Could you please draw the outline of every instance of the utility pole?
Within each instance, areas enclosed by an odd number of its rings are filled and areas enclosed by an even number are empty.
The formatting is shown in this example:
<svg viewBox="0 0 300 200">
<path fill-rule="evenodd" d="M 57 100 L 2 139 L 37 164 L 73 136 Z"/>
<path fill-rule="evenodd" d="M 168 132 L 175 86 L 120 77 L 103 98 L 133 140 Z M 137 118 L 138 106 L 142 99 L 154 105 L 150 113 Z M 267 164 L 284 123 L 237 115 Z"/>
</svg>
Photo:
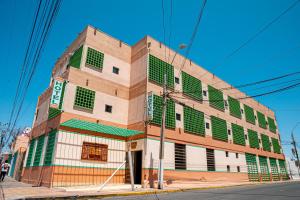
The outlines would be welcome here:
<svg viewBox="0 0 300 200">
<path fill-rule="evenodd" d="M 300 165 L 299 161 L 299 157 L 297 149 L 296 145 L 297 147 L 293 132 L 292 133 L 291 135 L 292 139 L 292 143 L 291 143 L 293 146 L 295 152 L 296 160 L 297 158 L 297 163 L 298 173 L 300 177 L 300 169 L 299 171 L 300 166 L 298 165 Z"/>
<path fill-rule="evenodd" d="M 164 140 L 165 122 L 166 113 L 167 99 L 167 75 L 165 72 L 164 76 L 163 91 L 163 98 L 162 113 L 161 126 L 160 137 L 160 141 L 159 160 L 159 164 L 158 183 L 158 189 L 163 189 L 164 181 L 164 162 L 163 164 L 164 156 Z"/>
</svg>

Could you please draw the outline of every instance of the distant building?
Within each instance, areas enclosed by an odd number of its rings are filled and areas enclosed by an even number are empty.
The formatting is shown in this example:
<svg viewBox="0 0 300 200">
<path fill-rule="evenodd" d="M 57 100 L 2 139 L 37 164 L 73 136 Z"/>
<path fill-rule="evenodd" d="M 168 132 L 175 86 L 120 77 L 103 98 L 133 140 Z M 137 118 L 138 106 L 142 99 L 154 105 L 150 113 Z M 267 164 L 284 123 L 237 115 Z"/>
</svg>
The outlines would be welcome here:
<svg viewBox="0 0 300 200">
<path fill-rule="evenodd" d="M 167 83 L 170 94 L 176 101 L 171 99 L 167 101 L 164 168 L 165 172 L 165 179 L 168 183 L 179 180 L 206 181 L 224 180 L 241 181 L 274 181 L 288 179 L 284 155 L 282 151 L 277 122 L 273 111 L 251 98 L 239 99 L 247 96 L 236 88 L 227 89 L 230 85 L 189 60 L 183 64 L 185 58 L 178 54 L 171 65 L 175 52 L 153 38 L 146 36 L 134 45 L 130 46 L 88 25 L 69 47 L 56 63 L 53 70 L 49 87 L 39 96 L 31 135 L 30 146 L 27 153 L 22 181 L 36 185 L 55 186 L 102 184 L 116 169 L 121 168 L 109 183 L 127 183 L 129 178 L 126 152 L 129 148 L 133 152 L 135 184 L 149 182 L 151 186 L 157 179 L 161 114 L 163 73 L 167 72 Z"/>
<path fill-rule="evenodd" d="M 295 180 L 296 179 L 300 179 L 299 175 L 300 171 L 299 167 L 295 164 L 297 164 L 295 159 L 290 158 L 286 158 L 286 162 L 287 170 L 289 174 L 291 179 Z"/>
</svg>

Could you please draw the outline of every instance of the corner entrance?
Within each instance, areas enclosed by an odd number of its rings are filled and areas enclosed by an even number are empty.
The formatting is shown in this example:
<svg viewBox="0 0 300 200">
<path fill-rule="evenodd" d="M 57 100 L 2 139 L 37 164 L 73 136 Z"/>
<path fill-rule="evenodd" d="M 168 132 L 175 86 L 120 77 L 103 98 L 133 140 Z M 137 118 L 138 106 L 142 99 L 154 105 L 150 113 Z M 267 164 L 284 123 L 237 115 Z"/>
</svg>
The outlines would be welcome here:
<svg viewBox="0 0 300 200">
<path fill-rule="evenodd" d="M 133 170 L 134 178 L 134 184 L 141 184 L 142 182 L 142 151 L 132 151 Z M 124 182 L 129 183 L 130 183 L 130 175 L 129 166 L 128 157 L 126 153 L 126 169 L 125 173 L 126 181 Z"/>
</svg>

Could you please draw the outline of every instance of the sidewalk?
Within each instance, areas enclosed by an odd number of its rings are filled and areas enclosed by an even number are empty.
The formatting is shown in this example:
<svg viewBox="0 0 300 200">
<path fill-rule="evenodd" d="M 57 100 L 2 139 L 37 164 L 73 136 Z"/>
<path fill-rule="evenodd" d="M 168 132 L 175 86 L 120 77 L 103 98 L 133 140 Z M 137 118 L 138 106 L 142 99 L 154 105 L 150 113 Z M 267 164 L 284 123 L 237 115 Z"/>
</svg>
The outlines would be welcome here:
<svg viewBox="0 0 300 200">
<path fill-rule="evenodd" d="M 196 189 L 215 188 L 235 186 L 252 185 L 259 184 L 261 183 L 247 182 L 186 182 L 175 182 L 171 185 L 166 186 L 164 190 L 160 190 L 148 188 L 144 189 L 137 185 L 135 187 L 135 192 L 131 191 L 131 185 L 106 185 L 101 192 L 97 192 L 97 188 L 100 186 L 78 187 L 58 188 L 36 187 L 32 187 L 31 185 L 19 182 L 16 181 L 9 177 L 5 177 L 4 182 L 0 182 L 0 199 L 38 199 L 42 198 L 49 199 L 57 199 L 61 198 L 62 199 L 75 197 L 80 198 L 89 197 L 91 198 L 112 196 L 129 195 L 134 194 L 138 195 L 147 194 L 151 194 L 165 192 L 177 192 L 187 190 Z M 274 183 L 280 183 L 279 181 Z"/>
</svg>

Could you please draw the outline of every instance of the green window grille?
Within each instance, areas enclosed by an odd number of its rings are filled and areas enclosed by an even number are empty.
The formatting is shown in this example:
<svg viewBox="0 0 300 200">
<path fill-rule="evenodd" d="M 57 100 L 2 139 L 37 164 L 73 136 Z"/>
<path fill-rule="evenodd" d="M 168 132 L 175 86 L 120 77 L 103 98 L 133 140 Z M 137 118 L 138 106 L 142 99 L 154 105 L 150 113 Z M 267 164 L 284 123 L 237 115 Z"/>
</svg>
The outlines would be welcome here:
<svg viewBox="0 0 300 200">
<path fill-rule="evenodd" d="M 153 95 L 153 108 L 154 106 L 153 114 L 153 118 L 151 122 L 152 124 L 161 125 L 162 116 L 162 112 L 163 98 L 159 96 L 155 95 Z M 166 127 L 171 129 L 175 129 L 175 105 L 174 101 L 168 99 L 167 101 L 166 120 Z"/>
<path fill-rule="evenodd" d="M 280 154 L 281 152 L 281 147 L 280 147 L 278 139 L 274 138 L 271 138 L 273 147 L 274 153 L 276 153 Z"/>
<path fill-rule="evenodd" d="M 86 60 L 86 64 L 91 67 L 93 67 L 99 70 L 102 70 L 103 66 L 104 58 L 104 54 L 101 52 L 96 50 L 89 47 L 88 47 Z"/>
<path fill-rule="evenodd" d="M 187 106 L 184 106 L 184 131 L 190 133 L 202 136 L 205 136 L 205 130 L 204 113 L 202 112 Z"/>
<path fill-rule="evenodd" d="M 211 116 L 211 120 L 212 134 L 213 139 L 224 141 L 228 142 L 227 125 L 226 121 L 217 117 L 213 116 Z"/>
<path fill-rule="evenodd" d="M 243 127 L 236 124 L 231 123 L 233 124 L 231 124 L 232 128 L 233 138 L 233 143 L 236 144 L 240 145 L 245 146 L 245 140 L 244 129 Z"/>
<path fill-rule="evenodd" d="M 54 118 L 60 114 L 61 114 L 62 111 L 58 109 L 50 107 L 49 108 L 48 115 L 48 119 L 50 119 Z"/>
<path fill-rule="evenodd" d="M 194 99 L 194 100 L 201 101 L 202 101 L 202 84 L 200 80 L 190 75 L 185 72 L 182 71 L 182 86 L 183 94 Z"/>
<path fill-rule="evenodd" d="M 166 62 L 163 61 L 156 57 L 152 55 L 149 55 L 149 70 L 148 68 L 149 74 L 149 81 L 151 81 L 159 85 L 163 85 L 164 81 L 164 75 L 166 72 L 167 76 L 167 87 L 173 89 L 174 87 L 174 67 Z"/>
<path fill-rule="evenodd" d="M 270 181 L 270 174 L 268 166 L 267 158 L 262 156 L 259 156 L 260 168 L 261 175 L 262 181 Z"/>
<path fill-rule="evenodd" d="M 245 154 L 246 156 L 246 160 L 248 175 L 249 181 L 259 181 L 258 167 L 257 165 L 256 156 L 252 154 L 247 153 Z"/>
<path fill-rule="evenodd" d="M 30 167 L 31 165 L 33 154 L 35 146 L 35 143 L 36 139 L 32 139 L 30 143 L 28 154 L 26 163 L 26 167 Z"/>
<path fill-rule="evenodd" d="M 229 106 L 229 110 L 231 115 L 237 117 L 237 118 L 241 118 L 242 117 L 241 113 L 240 102 L 237 100 L 229 96 L 228 98 Z"/>
<path fill-rule="evenodd" d="M 77 68 L 79 69 L 80 67 L 82 55 L 83 47 L 82 45 L 80 48 L 76 50 L 72 56 L 71 56 L 69 60 L 69 64 L 68 65 L 72 67 Z"/>
<path fill-rule="evenodd" d="M 244 110 L 247 123 L 248 122 L 255 125 L 255 117 L 253 108 L 250 107 L 246 105 L 244 105 Z"/>
<path fill-rule="evenodd" d="M 44 145 L 45 135 L 40 136 L 37 140 L 37 145 L 35 153 L 34 161 L 33 162 L 33 166 L 38 166 L 40 165 L 41 157 L 43 150 Z"/>
<path fill-rule="evenodd" d="M 77 86 L 76 91 L 76 93 L 74 105 L 76 107 L 82 108 L 90 110 L 93 110 L 94 106 L 95 96 L 95 91 L 94 91 L 84 88 Z"/>
<path fill-rule="evenodd" d="M 270 137 L 264 134 L 261 134 L 261 137 L 263 149 L 265 151 L 269 151 L 270 153 L 271 149 L 270 142 L 269 138 Z"/>
<path fill-rule="evenodd" d="M 248 129 L 248 135 L 250 147 L 253 148 L 259 149 L 259 143 L 258 134 L 257 132 L 250 129 Z"/>
<path fill-rule="evenodd" d="M 274 181 L 278 181 L 280 180 L 278 168 L 277 163 L 275 158 L 269 158 L 271 171 L 272 176 L 272 180 Z"/>
<path fill-rule="evenodd" d="M 48 135 L 47 147 L 46 148 L 44 160 L 44 165 L 48 166 L 52 164 L 54 149 L 55 149 L 55 145 L 56 135 L 57 131 L 56 130 L 52 130 L 54 131 L 51 131 Z"/>
<path fill-rule="evenodd" d="M 276 131 L 277 127 L 276 127 L 274 119 L 273 119 L 269 117 L 267 117 L 268 121 L 269 129 L 271 132 L 276 133 Z"/>
<path fill-rule="evenodd" d="M 257 114 L 258 122 L 260 127 L 266 129 L 267 128 L 266 123 L 266 119 L 264 114 L 258 111 L 257 110 Z"/>
<path fill-rule="evenodd" d="M 280 173 L 282 180 L 288 180 L 289 178 L 286 167 L 285 160 L 278 160 L 280 171 Z"/>
<path fill-rule="evenodd" d="M 214 108 L 219 110 L 224 111 L 225 107 L 224 105 L 223 92 L 219 90 L 218 90 L 213 87 L 209 85 L 208 86 L 209 102 L 210 106 Z"/>
</svg>

